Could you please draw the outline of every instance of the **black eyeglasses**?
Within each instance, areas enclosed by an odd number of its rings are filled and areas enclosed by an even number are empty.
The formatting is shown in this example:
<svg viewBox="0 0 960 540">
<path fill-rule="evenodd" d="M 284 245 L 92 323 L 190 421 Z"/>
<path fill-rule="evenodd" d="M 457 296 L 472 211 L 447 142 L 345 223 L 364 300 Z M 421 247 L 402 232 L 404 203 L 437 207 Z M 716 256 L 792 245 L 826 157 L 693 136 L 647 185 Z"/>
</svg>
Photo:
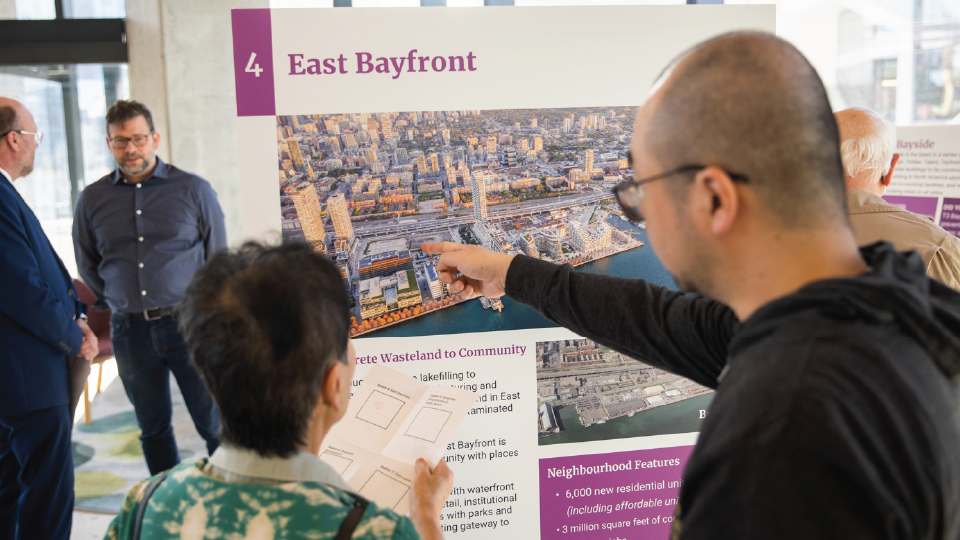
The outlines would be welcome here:
<svg viewBox="0 0 960 540">
<path fill-rule="evenodd" d="M 625 217 L 634 222 L 639 222 L 644 220 L 639 208 L 644 196 L 644 184 L 678 174 L 703 170 L 709 165 L 693 164 L 681 166 L 659 174 L 638 180 L 630 180 L 619 183 L 611 190 L 617 199 Z M 749 182 L 747 176 L 724 171 L 732 180 L 743 183 Z M 632 168 L 632 157 L 628 151 L 628 160 Z"/>
<path fill-rule="evenodd" d="M 132 141 L 136 147 L 145 147 L 151 139 L 152 132 L 147 135 L 136 135 L 131 138 L 118 137 L 114 138 L 108 138 L 113 148 L 118 150 L 127 148 L 128 144 Z"/>
</svg>

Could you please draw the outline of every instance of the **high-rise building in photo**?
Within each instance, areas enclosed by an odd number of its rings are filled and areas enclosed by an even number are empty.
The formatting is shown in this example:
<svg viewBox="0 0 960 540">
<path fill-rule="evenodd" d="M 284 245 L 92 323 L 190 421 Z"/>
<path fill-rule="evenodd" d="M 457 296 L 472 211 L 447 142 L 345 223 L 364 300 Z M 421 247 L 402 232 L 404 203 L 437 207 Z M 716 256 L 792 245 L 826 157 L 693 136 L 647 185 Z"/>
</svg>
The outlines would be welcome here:
<svg viewBox="0 0 960 540">
<path fill-rule="evenodd" d="M 408 163 L 409 159 L 408 151 L 403 147 L 399 147 L 395 150 L 394 155 L 395 163 L 398 165 L 402 165 Z"/>
<path fill-rule="evenodd" d="M 417 158 L 417 165 L 418 173 L 421 174 L 428 172 L 426 162 L 426 157 L 420 154 Z"/>
<path fill-rule="evenodd" d="M 308 182 L 304 182 L 298 186 L 291 194 L 302 230 L 305 238 L 308 242 L 317 241 L 325 243 L 326 235 L 320 210 L 320 205 L 314 185 Z"/>
<path fill-rule="evenodd" d="M 368 166 L 370 166 L 374 163 L 378 161 L 377 151 L 373 148 L 364 148 L 364 158 Z"/>
<path fill-rule="evenodd" d="M 565 118 L 563 122 L 563 132 L 569 132 L 572 128 L 573 121 L 572 118 Z"/>
<path fill-rule="evenodd" d="M 534 148 L 533 148 L 535 152 L 539 152 L 542 151 L 543 147 L 543 141 L 542 137 L 538 136 L 534 138 Z"/>
<path fill-rule="evenodd" d="M 495 153 L 497 145 L 497 136 L 489 136 L 487 140 L 487 153 Z"/>
<path fill-rule="evenodd" d="M 438 156 L 435 153 L 430 155 L 430 170 L 433 172 L 438 172 L 439 170 Z"/>
<path fill-rule="evenodd" d="M 304 160 L 302 152 L 300 148 L 298 140 L 294 137 L 289 137 L 287 140 L 288 151 L 294 164 L 294 168 L 299 172 L 306 172 L 306 164 Z"/>
<path fill-rule="evenodd" d="M 521 142 L 521 149 L 520 147 L 521 152 L 527 152 L 529 149 L 529 139 L 522 139 Z"/>
<path fill-rule="evenodd" d="M 485 175 L 477 173 L 474 177 L 471 183 L 475 219 L 477 224 L 485 224 L 487 219 Z"/>
<path fill-rule="evenodd" d="M 354 151 L 358 150 L 358 145 L 355 138 L 353 134 L 348 133 L 344 135 L 344 144 L 345 148 L 349 151 L 353 150 Z"/>
<path fill-rule="evenodd" d="M 381 133 L 382 132 L 385 139 L 395 136 L 393 132 L 393 126 L 389 114 L 383 112 L 380 116 Z"/>
<path fill-rule="evenodd" d="M 515 148 L 511 147 L 505 147 L 503 154 L 503 160 L 508 167 L 512 167 L 516 166 L 517 162 L 517 157 Z"/>
<path fill-rule="evenodd" d="M 594 150 L 590 149 L 585 151 L 585 160 L 584 171 L 587 175 L 592 176 L 593 174 L 593 170 Z"/>
<path fill-rule="evenodd" d="M 606 120 L 606 116 L 599 116 L 598 124 L 597 129 L 604 129 Z"/>
<path fill-rule="evenodd" d="M 336 233 L 338 239 L 345 239 L 352 242 L 355 236 L 346 199 L 342 193 L 336 193 L 327 200 L 327 210 Z"/>
</svg>

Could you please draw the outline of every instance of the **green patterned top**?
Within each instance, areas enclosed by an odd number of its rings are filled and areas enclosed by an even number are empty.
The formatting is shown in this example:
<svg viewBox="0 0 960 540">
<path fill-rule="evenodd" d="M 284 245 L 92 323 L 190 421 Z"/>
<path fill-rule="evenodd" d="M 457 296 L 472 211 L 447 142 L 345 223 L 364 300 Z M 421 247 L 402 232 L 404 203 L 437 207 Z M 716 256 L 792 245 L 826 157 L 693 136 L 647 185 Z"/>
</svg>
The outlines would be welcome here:
<svg viewBox="0 0 960 540">
<path fill-rule="evenodd" d="M 220 538 L 229 540 L 298 538 L 322 540 L 334 538 L 355 499 L 350 493 L 327 484 L 313 481 L 272 481 L 261 476 L 250 483 L 238 483 L 225 478 L 237 479 L 237 474 L 229 470 L 222 470 L 203 459 L 178 464 L 155 491 L 149 501 L 141 533 L 142 540 Z M 403 539 L 420 539 L 410 520 L 390 510 L 382 509 L 371 502 L 351 538 L 368 540 Z M 128 493 L 118 515 L 112 522 L 104 540 L 132 539 L 136 514 L 144 492 L 155 477 L 136 484 Z M 210 461 L 220 457 L 222 446 Z M 316 457 L 308 456 L 319 463 Z"/>
</svg>

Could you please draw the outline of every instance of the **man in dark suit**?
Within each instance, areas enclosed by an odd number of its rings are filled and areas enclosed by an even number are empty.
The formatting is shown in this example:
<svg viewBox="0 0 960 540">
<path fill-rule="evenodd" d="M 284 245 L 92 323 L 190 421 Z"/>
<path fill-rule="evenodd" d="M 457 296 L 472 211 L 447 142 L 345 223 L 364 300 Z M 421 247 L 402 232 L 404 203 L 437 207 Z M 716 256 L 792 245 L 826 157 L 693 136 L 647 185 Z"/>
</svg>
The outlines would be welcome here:
<svg viewBox="0 0 960 540">
<path fill-rule="evenodd" d="M 97 339 L 84 321 L 84 306 L 78 299 L 71 279 L 43 231 L 36 217 L 14 188 L 12 182 L 29 174 L 33 168 L 34 153 L 42 139 L 31 113 L 17 101 L 0 97 L 0 539 L 69 539 L 74 499 L 71 445 L 72 412 L 69 404 L 68 365 L 71 361 L 91 361 L 98 352 Z"/>
</svg>

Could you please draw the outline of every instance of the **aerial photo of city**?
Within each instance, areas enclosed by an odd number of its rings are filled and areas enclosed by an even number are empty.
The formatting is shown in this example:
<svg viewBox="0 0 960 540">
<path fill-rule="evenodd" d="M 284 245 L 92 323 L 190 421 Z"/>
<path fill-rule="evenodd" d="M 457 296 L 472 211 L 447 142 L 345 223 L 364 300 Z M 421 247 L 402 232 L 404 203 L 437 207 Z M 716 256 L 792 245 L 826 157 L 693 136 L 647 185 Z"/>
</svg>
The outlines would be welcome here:
<svg viewBox="0 0 960 540">
<path fill-rule="evenodd" d="M 420 251 L 422 243 L 444 241 L 480 245 L 508 254 L 520 253 L 560 263 L 583 264 L 643 247 L 638 230 L 623 218 L 610 190 L 615 184 L 633 176 L 627 160 L 635 107 L 594 108 L 465 111 L 435 111 L 298 115 L 277 116 L 277 151 L 284 242 L 306 241 L 335 261 L 350 295 L 352 314 L 351 336 L 359 336 L 463 302 L 438 281 L 435 258 Z M 499 299 L 476 298 L 486 309 L 499 311 L 505 308 Z"/>
<path fill-rule="evenodd" d="M 537 342 L 538 433 L 540 445 L 700 431 L 699 425 L 712 398 L 712 390 L 685 378 L 635 360 L 587 339 Z"/>
</svg>

